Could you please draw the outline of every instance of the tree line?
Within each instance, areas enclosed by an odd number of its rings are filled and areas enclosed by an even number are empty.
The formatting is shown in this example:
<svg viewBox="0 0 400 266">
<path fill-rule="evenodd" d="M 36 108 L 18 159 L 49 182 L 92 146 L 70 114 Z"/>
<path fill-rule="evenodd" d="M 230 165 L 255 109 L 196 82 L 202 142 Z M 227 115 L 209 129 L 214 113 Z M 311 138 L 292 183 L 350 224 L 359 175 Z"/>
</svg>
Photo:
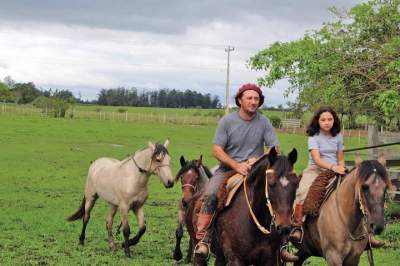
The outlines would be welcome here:
<svg viewBox="0 0 400 266">
<path fill-rule="evenodd" d="M 97 103 L 101 105 L 128 106 L 148 106 L 157 107 L 180 108 L 188 108 L 192 107 L 201 108 L 220 108 L 221 105 L 217 96 L 212 97 L 210 93 L 203 94 L 190 90 L 181 91 L 173 89 L 162 89 L 158 91 L 143 91 L 139 93 L 137 89 L 135 88 L 128 89 L 123 87 L 119 87 L 114 89 L 103 89 L 100 91 Z"/>
<path fill-rule="evenodd" d="M 140 91 L 136 88 L 129 88 L 122 87 L 107 89 L 102 89 L 98 95 L 97 99 L 90 101 L 75 97 L 72 92 L 66 89 L 50 89 L 44 90 L 36 87 L 33 82 L 21 83 L 17 83 L 8 75 L 0 84 L 0 102 L 11 102 L 21 104 L 31 103 L 40 108 L 64 109 L 63 114 L 69 105 L 73 105 L 77 103 L 84 103 L 104 105 L 123 106 L 146 106 L 159 107 L 182 108 L 220 108 L 221 105 L 217 96 L 213 96 L 209 93 L 203 94 L 190 90 L 181 91 L 174 89 L 163 89 L 158 91 L 154 90 L 142 90 Z M 56 111 L 55 116 L 59 115 L 61 111 Z"/>
</svg>

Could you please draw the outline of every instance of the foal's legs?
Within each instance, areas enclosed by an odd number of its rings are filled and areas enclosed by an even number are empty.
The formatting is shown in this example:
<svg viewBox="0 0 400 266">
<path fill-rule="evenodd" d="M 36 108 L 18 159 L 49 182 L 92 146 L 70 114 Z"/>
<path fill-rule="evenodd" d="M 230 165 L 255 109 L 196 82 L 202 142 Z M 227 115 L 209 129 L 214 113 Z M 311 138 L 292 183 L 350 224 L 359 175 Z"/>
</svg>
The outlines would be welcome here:
<svg viewBox="0 0 400 266">
<path fill-rule="evenodd" d="M 136 245 L 139 241 L 142 236 L 145 232 L 146 231 L 146 227 L 144 217 L 144 212 L 143 205 L 139 206 L 133 206 L 133 208 L 132 208 L 136 216 L 139 229 L 137 233 L 133 238 L 129 240 L 129 246 Z"/>
<path fill-rule="evenodd" d="M 123 230 L 124 240 L 124 247 L 125 255 L 126 257 L 130 257 L 129 242 L 130 229 L 128 221 L 128 216 L 129 206 L 126 204 L 122 203 L 119 207 L 120 209 L 121 221 Z"/>
<path fill-rule="evenodd" d="M 97 194 L 91 194 L 85 193 L 85 199 L 86 199 L 85 203 L 83 220 L 83 224 L 81 233 L 79 238 L 81 246 L 82 245 L 84 245 L 86 227 L 89 221 L 90 217 L 90 213 L 98 197 Z"/>
<path fill-rule="evenodd" d="M 182 235 L 183 237 L 183 233 L 184 215 L 184 211 L 182 206 L 182 202 L 180 202 L 178 210 L 178 226 L 177 226 L 175 234 L 176 234 L 176 243 L 174 252 L 173 257 L 175 261 L 180 261 L 182 258 L 182 254 L 180 246 Z"/>
<path fill-rule="evenodd" d="M 113 219 L 117 210 L 117 206 L 110 204 L 110 208 L 106 218 L 106 226 L 108 234 L 108 243 L 110 250 L 114 252 L 116 250 L 115 243 L 114 243 L 112 231 Z"/>
</svg>

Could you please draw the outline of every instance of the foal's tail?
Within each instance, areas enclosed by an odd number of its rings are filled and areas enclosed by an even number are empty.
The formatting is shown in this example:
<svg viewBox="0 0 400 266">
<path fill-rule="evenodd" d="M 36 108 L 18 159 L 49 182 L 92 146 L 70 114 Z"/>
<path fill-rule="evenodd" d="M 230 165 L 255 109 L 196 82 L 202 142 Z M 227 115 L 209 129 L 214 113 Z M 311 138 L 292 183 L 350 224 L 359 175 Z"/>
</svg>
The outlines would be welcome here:
<svg viewBox="0 0 400 266">
<path fill-rule="evenodd" d="M 75 221 L 83 217 L 84 216 L 85 208 L 85 203 L 86 201 L 85 196 L 84 196 L 81 203 L 80 208 L 73 214 L 69 217 L 66 219 L 69 221 Z"/>
</svg>

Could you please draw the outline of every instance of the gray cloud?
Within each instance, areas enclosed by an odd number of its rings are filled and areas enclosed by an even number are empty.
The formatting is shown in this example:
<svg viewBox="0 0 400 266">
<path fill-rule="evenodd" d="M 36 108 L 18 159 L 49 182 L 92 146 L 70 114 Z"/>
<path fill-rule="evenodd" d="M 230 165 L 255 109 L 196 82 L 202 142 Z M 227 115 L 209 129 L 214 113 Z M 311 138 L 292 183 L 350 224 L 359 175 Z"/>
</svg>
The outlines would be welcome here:
<svg viewBox="0 0 400 266">
<path fill-rule="evenodd" d="M 196 27 L 215 21 L 228 22 L 234 24 L 240 24 L 243 19 L 256 16 L 261 17 L 266 20 L 291 21 L 298 27 L 319 23 L 322 18 L 326 18 L 327 8 L 334 5 L 338 7 L 349 7 L 360 1 L 350 0 L 323 1 L 305 0 L 301 1 L 285 0 L 273 0 L 267 1 L 263 0 L 253 1 L 228 0 L 220 1 L 211 0 L 203 1 L 176 1 L 153 0 L 143 1 L 117 0 L 110 1 L 106 0 L 77 0 L 55 1 L 29 0 L 21 1 L 8 0 L 0 2 L 0 21 L 4 22 L 25 23 L 56 23 L 97 28 L 172 34 L 178 34 L 184 32 L 190 26 Z"/>
<path fill-rule="evenodd" d="M 76 1 L 42 1 L 38 0 L 4 1 L 0 2 L 0 78 L 9 75 L 21 82 L 33 81 L 42 88 L 64 88 L 72 90 L 77 96 L 79 91 L 83 98 L 94 99 L 101 88 L 110 88 L 120 86 L 158 89 L 159 88 L 192 89 L 217 95 L 224 101 L 226 73 L 226 54 L 223 49 L 229 44 L 235 46 L 235 51 L 231 55 L 231 88 L 232 94 L 242 83 L 253 82 L 264 73 L 256 73 L 246 68 L 246 61 L 258 51 L 277 41 L 287 41 L 300 38 L 306 30 L 316 29 L 331 18 L 326 8 L 334 5 L 338 7 L 349 7 L 360 1 L 349 0 L 301 1 L 238 1 L 124 1 L 118 0 Z M 287 100 L 282 95 L 287 83 L 283 81 L 278 83 L 272 88 L 265 88 L 268 105 L 285 104 Z"/>
</svg>

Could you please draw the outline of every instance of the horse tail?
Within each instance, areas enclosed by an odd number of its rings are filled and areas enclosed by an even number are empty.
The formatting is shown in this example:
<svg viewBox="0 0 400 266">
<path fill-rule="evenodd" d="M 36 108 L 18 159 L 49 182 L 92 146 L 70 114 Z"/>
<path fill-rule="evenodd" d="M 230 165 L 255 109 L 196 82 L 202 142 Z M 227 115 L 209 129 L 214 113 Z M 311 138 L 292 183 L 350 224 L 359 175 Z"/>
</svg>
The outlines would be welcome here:
<svg viewBox="0 0 400 266">
<path fill-rule="evenodd" d="M 85 203 L 86 201 L 85 196 L 84 196 L 81 203 L 80 208 L 73 214 L 69 217 L 66 219 L 69 221 L 75 221 L 83 217 L 85 212 Z"/>
</svg>

